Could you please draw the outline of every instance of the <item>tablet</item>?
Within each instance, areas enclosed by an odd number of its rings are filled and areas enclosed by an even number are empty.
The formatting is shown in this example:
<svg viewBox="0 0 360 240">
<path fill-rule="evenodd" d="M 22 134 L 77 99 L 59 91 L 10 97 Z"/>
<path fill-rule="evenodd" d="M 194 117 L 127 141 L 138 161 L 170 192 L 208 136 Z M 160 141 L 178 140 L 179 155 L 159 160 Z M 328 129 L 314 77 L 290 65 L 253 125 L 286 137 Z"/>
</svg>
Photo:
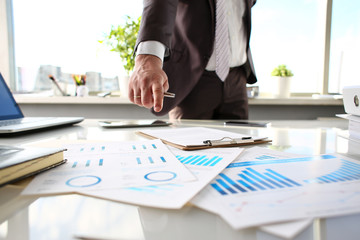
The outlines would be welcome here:
<svg viewBox="0 0 360 240">
<path fill-rule="evenodd" d="M 270 124 L 266 122 L 252 122 L 244 121 L 228 120 L 230 121 L 225 121 L 225 125 L 241 126 L 254 127 L 266 127 Z"/>
<path fill-rule="evenodd" d="M 105 128 L 130 128 L 145 127 L 149 127 L 166 126 L 171 125 L 171 123 L 166 121 L 158 120 L 108 120 L 104 121 L 98 121 L 99 125 Z"/>
</svg>

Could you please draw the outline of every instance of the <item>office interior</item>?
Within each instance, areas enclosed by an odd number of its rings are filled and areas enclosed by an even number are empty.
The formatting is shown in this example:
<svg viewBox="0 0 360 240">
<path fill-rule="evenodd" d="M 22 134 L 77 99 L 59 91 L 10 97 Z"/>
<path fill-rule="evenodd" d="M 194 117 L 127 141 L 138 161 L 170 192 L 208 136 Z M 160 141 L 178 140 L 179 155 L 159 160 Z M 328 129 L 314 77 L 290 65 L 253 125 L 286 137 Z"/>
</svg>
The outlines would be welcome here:
<svg viewBox="0 0 360 240">
<path fill-rule="evenodd" d="M 85 121 L 72 126 L 11 137 L 0 137 L 0 144 L 49 146 L 53 144 L 120 141 L 145 141 L 134 133 L 144 128 L 106 129 L 98 125 L 98 120 L 168 120 L 168 116 L 155 117 L 148 109 L 134 105 L 128 100 L 126 88 L 129 75 L 118 53 L 113 51 L 104 41 L 112 26 L 124 25 L 129 18 L 134 21 L 141 15 L 143 0 L 90 1 L 80 0 L 75 2 L 53 1 L 0 0 L 0 70 L 25 116 L 32 117 L 83 116 Z M 343 87 L 359 85 L 357 59 L 360 52 L 358 44 L 360 37 L 360 2 L 353 0 L 345 3 L 338 0 L 304 1 L 259 1 L 253 7 L 251 44 L 258 83 L 248 86 L 249 108 L 249 121 L 267 123 L 267 127 L 226 126 L 223 120 L 213 121 L 184 120 L 172 122 L 174 128 L 196 127 L 200 126 L 251 135 L 267 135 L 273 143 L 259 146 L 276 151 L 310 156 L 338 153 L 360 161 L 360 143 L 349 139 L 349 121 L 335 116 L 346 113 L 343 100 Z M 360 219 L 358 208 L 351 214 L 302 219 L 240 229 L 234 229 L 223 219 L 217 215 L 189 204 L 178 210 L 167 210 L 141 206 L 76 194 L 26 198 L 19 197 L 24 186 L 8 186 L 0 189 L 0 200 L 8 209 L 0 214 L 0 239 L 265 239 L 357 239 L 360 233 L 357 224 Z M 289 96 L 278 96 L 277 82 L 271 74 L 274 68 L 283 63 L 294 72 L 289 89 Z M 74 76 L 86 76 L 87 93 L 83 96 L 77 93 Z M 55 76 L 64 95 L 50 79 L 49 75 Z M 8 202 L 1 195 L 13 199 Z"/>
</svg>

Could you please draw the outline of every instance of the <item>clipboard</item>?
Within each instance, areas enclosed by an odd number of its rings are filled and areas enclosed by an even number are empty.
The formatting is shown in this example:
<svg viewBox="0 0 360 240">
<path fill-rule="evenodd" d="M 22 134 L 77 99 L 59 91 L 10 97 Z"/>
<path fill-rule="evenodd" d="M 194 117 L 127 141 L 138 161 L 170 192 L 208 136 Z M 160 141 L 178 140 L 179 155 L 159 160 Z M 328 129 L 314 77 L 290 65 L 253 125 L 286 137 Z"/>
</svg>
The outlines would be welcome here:
<svg viewBox="0 0 360 240">
<path fill-rule="evenodd" d="M 137 134 L 150 139 L 159 139 L 166 144 L 182 150 L 195 150 L 212 148 L 223 147 L 237 147 L 241 146 L 262 144 L 271 142 L 271 140 L 266 137 L 262 137 L 250 136 L 216 129 L 201 127 L 188 127 L 186 128 L 173 128 L 157 130 L 152 129 L 141 131 L 137 131 L 136 134 Z"/>
</svg>

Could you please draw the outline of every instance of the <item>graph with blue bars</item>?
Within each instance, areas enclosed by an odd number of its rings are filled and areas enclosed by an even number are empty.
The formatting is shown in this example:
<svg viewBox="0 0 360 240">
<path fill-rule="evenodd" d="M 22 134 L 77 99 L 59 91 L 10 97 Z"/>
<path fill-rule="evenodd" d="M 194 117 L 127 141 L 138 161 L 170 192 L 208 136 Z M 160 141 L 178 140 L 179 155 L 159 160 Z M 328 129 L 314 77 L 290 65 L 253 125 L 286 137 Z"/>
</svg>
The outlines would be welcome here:
<svg viewBox="0 0 360 240">
<path fill-rule="evenodd" d="M 360 164 L 356 163 L 330 155 L 321 155 L 321 156 L 284 159 L 277 159 L 262 157 L 263 160 L 257 161 L 238 162 L 230 164 L 224 172 L 219 174 L 218 177 L 209 185 L 221 195 L 225 195 L 243 193 L 247 193 L 259 191 L 269 191 L 278 189 L 295 188 L 303 186 L 307 184 L 325 184 L 348 181 L 360 180 Z M 308 179 L 297 180 L 291 179 L 291 174 L 297 175 L 299 163 L 304 164 L 313 164 L 314 161 L 322 161 L 323 164 L 336 164 L 341 163 L 340 167 L 333 171 L 324 175 Z M 293 165 L 292 171 L 286 171 L 282 168 L 284 164 L 294 163 L 298 165 Z M 333 162 L 325 161 L 327 160 L 333 160 Z M 305 171 L 310 168 L 304 168 Z"/>
<path fill-rule="evenodd" d="M 149 146 L 144 144 L 138 145 L 133 144 L 132 147 L 133 150 L 142 150 L 153 149 L 157 149 L 157 148 L 156 144 L 153 144 L 149 145 Z"/>
<path fill-rule="evenodd" d="M 155 157 L 157 158 L 150 156 L 146 157 L 136 157 L 136 161 L 138 165 L 145 164 L 153 164 L 158 162 L 165 163 L 167 162 L 165 158 L 163 156 Z"/>
<path fill-rule="evenodd" d="M 112 151 L 118 152 L 120 148 L 123 151 L 128 151 L 128 150 L 133 152 L 140 151 L 146 151 L 157 150 L 158 146 L 154 143 L 138 143 L 134 144 L 130 143 L 131 144 L 126 144 L 119 146 L 114 144 L 104 145 L 97 144 L 93 145 L 88 145 L 79 147 L 78 151 L 83 154 L 105 153 L 114 152 Z"/>
<path fill-rule="evenodd" d="M 207 166 L 212 167 L 219 163 L 223 158 L 218 156 L 209 157 L 206 155 L 197 155 L 183 156 L 177 155 L 178 160 L 184 164 L 188 165 L 201 166 Z"/>
<path fill-rule="evenodd" d="M 267 169 L 263 172 L 259 172 L 253 168 L 246 168 L 237 174 L 238 179 L 233 179 L 224 173 L 220 173 L 218 178 L 210 185 L 221 194 L 226 195 L 230 193 L 233 194 L 241 192 L 243 193 L 247 192 L 256 191 L 269 190 L 279 188 L 288 188 L 301 186 L 301 183 L 299 183 L 282 174 L 279 173 L 271 169 Z"/>
<path fill-rule="evenodd" d="M 104 160 L 102 157 L 101 159 L 91 160 L 90 159 L 85 161 L 83 164 L 83 162 L 79 163 L 78 161 L 74 161 L 71 166 L 71 168 L 75 168 L 79 167 L 79 165 L 87 167 L 99 166 L 100 167 L 104 165 Z"/>
<path fill-rule="evenodd" d="M 360 180 L 360 165 L 344 159 L 341 159 L 341 167 L 337 170 L 333 172 L 316 178 L 305 180 L 304 181 L 308 183 L 318 183 L 322 184 L 338 182 L 351 181 L 356 180 Z"/>
</svg>

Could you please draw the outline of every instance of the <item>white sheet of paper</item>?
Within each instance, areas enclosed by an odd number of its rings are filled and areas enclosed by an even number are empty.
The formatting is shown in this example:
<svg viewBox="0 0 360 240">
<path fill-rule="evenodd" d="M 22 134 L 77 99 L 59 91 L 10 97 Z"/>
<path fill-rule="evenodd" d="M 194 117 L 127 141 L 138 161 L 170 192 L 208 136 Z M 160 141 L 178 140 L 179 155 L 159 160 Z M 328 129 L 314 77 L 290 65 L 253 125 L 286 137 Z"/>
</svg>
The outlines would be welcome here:
<svg viewBox="0 0 360 240">
<path fill-rule="evenodd" d="M 272 224 L 263 226 L 260 226 L 260 230 L 264 232 L 272 235 L 277 236 L 281 239 L 295 239 L 296 236 L 307 228 L 313 223 L 313 219 L 302 219 L 304 220 L 291 221 L 283 223 Z"/>
<path fill-rule="evenodd" d="M 173 183 L 180 183 L 197 180 L 195 176 L 182 164 L 178 160 L 160 140 L 148 140 L 146 141 L 99 143 L 75 144 L 64 146 L 67 150 L 64 155 L 68 161 L 64 164 L 35 177 L 22 194 L 25 195 L 50 194 L 87 191 L 91 190 L 152 185 L 157 185 Z"/>
<path fill-rule="evenodd" d="M 185 146 L 198 145 L 204 145 L 203 141 L 210 140 L 219 140 L 225 137 L 237 139 L 237 138 L 248 137 L 250 136 L 237 133 L 230 132 L 228 131 L 209 128 L 201 127 L 186 127 L 188 128 L 166 129 L 147 129 L 140 132 L 142 132 L 157 138 L 165 140 L 174 143 Z M 259 139 L 261 138 L 252 136 L 255 139 Z"/>
<path fill-rule="evenodd" d="M 285 221 L 310 218 L 335 216 L 341 214 L 347 214 L 360 212 L 360 165 L 358 161 L 335 154 L 307 157 L 299 157 L 287 159 L 278 159 L 267 152 L 256 151 L 249 149 L 242 154 L 239 159 L 246 158 L 248 153 L 258 154 L 258 157 L 231 164 L 192 201 L 195 205 L 219 213 L 233 228 L 238 229 Z"/>
<path fill-rule="evenodd" d="M 226 148 L 208 149 L 193 151 L 183 151 L 175 148 L 169 147 L 172 153 L 179 159 L 179 163 L 183 164 L 196 176 L 198 180 L 194 181 L 175 184 L 171 184 L 152 186 L 135 187 L 118 189 L 112 189 L 99 191 L 83 192 L 84 194 L 106 199 L 130 203 L 145 206 L 174 209 L 178 209 L 185 205 L 192 198 L 199 192 L 230 163 L 239 156 L 239 154 L 244 150 L 241 148 Z"/>
</svg>

